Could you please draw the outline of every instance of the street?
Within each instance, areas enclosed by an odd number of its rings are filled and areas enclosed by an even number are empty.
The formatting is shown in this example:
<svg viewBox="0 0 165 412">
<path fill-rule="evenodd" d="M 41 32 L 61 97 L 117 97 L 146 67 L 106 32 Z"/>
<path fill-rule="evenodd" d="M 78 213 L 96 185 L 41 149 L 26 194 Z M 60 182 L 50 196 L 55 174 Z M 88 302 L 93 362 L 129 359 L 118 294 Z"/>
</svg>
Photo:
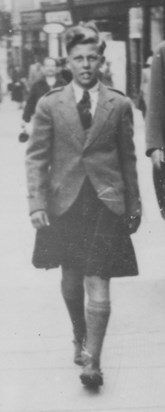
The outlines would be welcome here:
<svg viewBox="0 0 165 412">
<path fill-rule="evenodd" d="M 0 271 L 1 275 L 0 306 L 0 412 L 106 412 L 154 412 L 165 411 L 165 392 L 164 388 L 165 376 L 165 255 L 164 251 L 165 223 L 159 213 L 154 192 L 150 159 L 145 157 L 145 143 L 143 119 L 140 112 L 135 111 L 135 140 L 139 181 L 143 207 L 143 219 L 139 230 L 132 238 L 137 256 L 140 274 L 137 278 L 112 279 L 111 287 L 112 312 L 103 350 L 102 362 L 105 384 L 98 393 L 86 390 L 81 384 L 79 378 L 82 369 L 73 363 L 72 329 L 60 291 L 60 269 L 47 271 L 34 269 L 31 263 L 31 257 L 34 239 L 34 231 L 30 223 L 26 195 L 26 184 L 24 162 L 26 143 L 18 142 L 21 120 L 21 113 L 16 104 L 6 97 L 0 107 L 0 186 L 1 196 L 0 205 L 1 227 L 0 250 Z"/>
</svg>

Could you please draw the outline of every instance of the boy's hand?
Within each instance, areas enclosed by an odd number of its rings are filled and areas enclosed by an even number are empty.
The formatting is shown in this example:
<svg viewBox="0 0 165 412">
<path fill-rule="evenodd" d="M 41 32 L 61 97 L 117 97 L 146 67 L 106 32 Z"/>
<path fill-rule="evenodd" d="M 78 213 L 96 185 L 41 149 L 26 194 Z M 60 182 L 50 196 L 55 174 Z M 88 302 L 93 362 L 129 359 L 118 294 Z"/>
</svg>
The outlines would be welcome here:
<svg viewBox="0 0 165 412">
<path fill-rule="evenodd" d="M 41 210 L 34 212 L 31 216 L 31 220 L 32 224 L 35 229 L 39 229 L 45 226 L 50 226 L 49 218 L 48 217 L 47 212 L 43 210 Z"/>
</svg>

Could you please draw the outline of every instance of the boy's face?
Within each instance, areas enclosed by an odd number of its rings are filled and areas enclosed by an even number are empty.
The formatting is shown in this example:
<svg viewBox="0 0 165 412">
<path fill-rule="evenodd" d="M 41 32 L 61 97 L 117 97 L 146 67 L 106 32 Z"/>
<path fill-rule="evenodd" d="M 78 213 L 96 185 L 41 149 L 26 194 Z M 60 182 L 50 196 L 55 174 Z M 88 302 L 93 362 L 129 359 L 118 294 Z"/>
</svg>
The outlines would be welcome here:
<svg viewBox="0 0 165 412">
<path fill-rule="evenodd" d="M 98 52 L 98 46 L 95 44 L 81 44 L 73 47 L 70 52 L 69 57 L 69 62 L 70 68 L 72 72 L 74 81 L 80 86 L 84 88 L 89 88 L 96 84 L 98 71 L 103 61 L 103 56 L 101 56 Z"/>
</svg>

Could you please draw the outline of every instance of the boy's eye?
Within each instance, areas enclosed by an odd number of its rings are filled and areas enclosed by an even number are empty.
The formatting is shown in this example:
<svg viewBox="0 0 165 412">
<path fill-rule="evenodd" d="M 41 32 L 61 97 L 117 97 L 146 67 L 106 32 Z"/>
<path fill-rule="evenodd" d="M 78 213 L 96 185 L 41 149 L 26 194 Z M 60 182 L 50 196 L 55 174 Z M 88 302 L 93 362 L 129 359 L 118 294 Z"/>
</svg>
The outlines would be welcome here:
<svg viewBox="0 0 165 412">
<path fill-rule="evenodd" d="M 96 59 L 96 57 L 94 56 L 90 56 L 89 59 L 91 61 L 95 61 Z"/>
<path fill-rule="evenodd" d="M 82 57 L 80 56 L 76 57 L 75 58 L 76 61 L 81 61 L 82 59 Z"/>
</svg>

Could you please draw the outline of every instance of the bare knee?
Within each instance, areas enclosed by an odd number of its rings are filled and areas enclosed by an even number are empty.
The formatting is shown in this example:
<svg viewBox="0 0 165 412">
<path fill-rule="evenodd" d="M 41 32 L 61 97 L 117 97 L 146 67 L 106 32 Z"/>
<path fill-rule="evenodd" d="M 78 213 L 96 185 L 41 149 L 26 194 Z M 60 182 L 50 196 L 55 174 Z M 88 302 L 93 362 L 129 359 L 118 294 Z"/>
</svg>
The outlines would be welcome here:
<svg viewBox="0 0 165 412">
<path fill-rule="evenodd" d="M 104 280 L 97 276 L 92 276 L 90 277 L 85 277 L 85 285 L 87 294 L 89 299 L 94 301 L 101 302 L 109 302 L 109 280 Z"/>
</svg>

